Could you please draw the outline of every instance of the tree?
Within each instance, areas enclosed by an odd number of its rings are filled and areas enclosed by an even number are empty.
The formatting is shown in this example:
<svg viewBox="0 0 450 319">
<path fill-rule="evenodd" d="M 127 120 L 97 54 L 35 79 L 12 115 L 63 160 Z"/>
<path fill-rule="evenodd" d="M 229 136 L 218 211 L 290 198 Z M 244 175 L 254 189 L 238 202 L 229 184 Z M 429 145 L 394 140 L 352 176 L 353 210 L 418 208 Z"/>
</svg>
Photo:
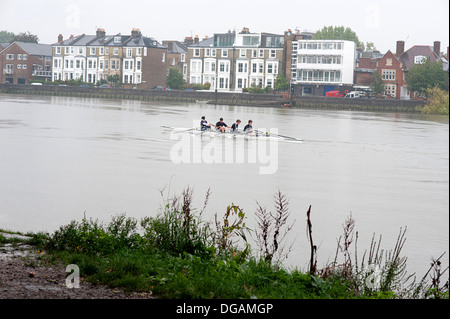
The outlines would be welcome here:
<svg viewBox="0 0 450 319">
<path fill-rule="evenodd" d="M 9 43 L 13 41 L 14 37 L 14 33 L 3 30 L 4 31 L 0 31 L 0 43 Z"/>
<path fill-rule="evenodd" d="M 422 64 L 416 64 L 411 67 L 406 74 L 406 82 L 408 86 L 410 91 L 417 92 L 423 95 L 427 96 L 427 89 L 431 89 L 437 86 L 440 90 L 448 91 L 449 80 L 447 72 L 443 70 L 442 66 L 442 62 L 436 63 L 431 61 L 428 59 Z"/>
<path fill-rule="evenodd" d="M 373 91 L 378 94 L 382 94 L 384 91 L 384 84 L 380 75 L 377 71 L 374 71 L 373 74 L 373 80 L 370 86 Z"/>
<path fill-rule="evenodd" d="M 372 42 L 366 42 L 365 47 L 365 51 L 368 52 L 374 52 L 372 51 L 376 50 L 375 44 Z"/>
<path fill-rule="evenodd" d="M 120 82 L 120 76 L 117 74 L 113 75 L 109 75 L 107 78 L 107 81 L 112 84 L 112 86 L 116 87 L 119 86 Z"/>
<path fill-rule="evenodd" d="M 38 43 L 39 39 L 37 35 L 32 35 L 28 30 L 27 32 L 23 32 L 16 35 L 15 35 L 13 40 L 15 41 L 33 43 Z"/>
<path fill-rule="evenodd" d="M 166 84 L 169 88 L 174 89 L 182 89 L 184 82 L 183 77 L 181 73 L 178 69 L 173 68 L 169 68 L 169 73 L 166 80 Z"/>
<path fill-rule="evenodd" d="M 324 26 L 321 30 L 317 31 L 313 39 L 336 40 L 346 40 L 355 42 L 358 47 L 364 47 L 364 43 L 360 42 L 355 32 L 350 29 L 343 26 Z"/>
<path fill-rule="evenodd" d="M 283 73 L 279 73 L 275 81 L 275 90 L 282 92 L 284 92 L 288 90 L 289 88 L 289 82 L 287 82 L 284 74 Z"/>
</svg>

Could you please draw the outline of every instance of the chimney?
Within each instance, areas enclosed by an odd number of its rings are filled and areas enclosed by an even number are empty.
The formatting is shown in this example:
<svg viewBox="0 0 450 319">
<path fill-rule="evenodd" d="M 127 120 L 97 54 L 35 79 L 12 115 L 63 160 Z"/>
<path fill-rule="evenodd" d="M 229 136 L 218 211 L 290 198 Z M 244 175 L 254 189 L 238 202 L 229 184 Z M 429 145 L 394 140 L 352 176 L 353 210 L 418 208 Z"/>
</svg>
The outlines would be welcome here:
<svg viewBox="0 0 450 319">
<path fill-rule="evenodd" d="M 74 38 L 74 35 L 72 33 L 69 38 L 72 39 Z"/>
<path fill-rule="evenodd" d="M 184 43 L 188 45 L 194 44 L 193 43 L 193 38 L 191 37 L 185 37 Z"/>
<path fill-rule="evenodd" d="M 194 43 L 199 43 L 199 39 L 198 35 L 195 35 L 194 39 Z"/>
<path fill-rule="evenodd" d="M 58 37 L 58 42 L 62 42 L 63 40 L 63 38 L 62 34 L 59 34 Z"/>
<path fill-rule="evenodd" d="M 396 50 L 396 54 L 399 55 L 400 55 L 404 53 L 405 41 L 399 41 L 401 40 L 397 41 Z"/>
<path fill-rule="evenodd" d="M 435 41 L 433 46 L 433 50 L 435 54 L 439 57 L 440 55 L 440 41 Z"/>
<path fill-rule="evenodd" d="M 96 36 L 97 38 L 101 37 L 105 37 L 106 33 L 104 29 L 100 28 L 97 28 L 96 32 Z"/>
<path fill-rule="evenodd" d="M 140 29 L 136 28 L 133 28 L 131 32 L 131 35 L 133 38 L 140 35 L 141 34 Z"/>
</svg>

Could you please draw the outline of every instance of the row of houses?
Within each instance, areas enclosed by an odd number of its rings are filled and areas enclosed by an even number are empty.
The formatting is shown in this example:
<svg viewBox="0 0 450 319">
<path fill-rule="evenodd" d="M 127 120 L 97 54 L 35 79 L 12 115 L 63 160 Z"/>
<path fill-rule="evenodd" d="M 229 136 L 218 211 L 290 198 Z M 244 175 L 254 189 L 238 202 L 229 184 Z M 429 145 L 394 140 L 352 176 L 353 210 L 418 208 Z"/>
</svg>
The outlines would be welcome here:
<svg viewBox="0 0 450 319">
<path fill-rule="evenodd" d="M 114 34 L 109 36 L 104 29 L 99 28 L 94 35 L 71 36 L 66 40 L 59 34 L 57 42 L 51 45 L 16 42 L 9 44 L 0 44 L 0 57 L 1 83 L 28 84 L 31 79 L 41 78 L 51 82 L 57 81 L 78 80 L 94 84 L 102 80 L 110 81 L 115 76 L 126 87 L 146 89 L 165 85 L 169 68 L 177 68 L 182 74 L 186 84 L 208 84 L 209 90 L 225 92 L 241 92 L 252 86 L 275 88 L 275 80 L 282 73 L 290 84 L 291 90 L 295 96 L 322 96 L 329 91 L 346 91 L 369 88 L 376 70 L 385 84 L 384 96 L 399 99 L 408 99 L 413 95 L 408 90 L 404 76 L 414 64 L 421 63 L 427 59 L 434 62 L 442 61 L 444 69 L 448 70 L 448 47 L 445 55 L 440 50 L 440 41 L 434 41 L 433 46 L 417 45 L 405 50 L 405 41 L 397 41 L 395 52 L 388 51 L 384 54 L 377 51 L 365 52 L 356 46 L 355 42 L 342 40 L 313 40 L 314 33 L 287 30 L 284 34 L 253 33 L 246 27 L 239 32 L 230 31 L 201 39 L 187 36 L 183 41 L 165 41 L 161 43 L 153 38 L 144 36 L 139 29 L 132 29 L 129 35 Z"/>
</svg>

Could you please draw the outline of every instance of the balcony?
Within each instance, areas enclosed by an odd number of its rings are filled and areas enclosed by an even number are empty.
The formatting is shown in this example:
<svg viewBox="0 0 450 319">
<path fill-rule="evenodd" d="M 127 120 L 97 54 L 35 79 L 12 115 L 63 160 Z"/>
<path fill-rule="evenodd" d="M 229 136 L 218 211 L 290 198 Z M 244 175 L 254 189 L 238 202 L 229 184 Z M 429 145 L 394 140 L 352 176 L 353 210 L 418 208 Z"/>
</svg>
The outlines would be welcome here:
<svg viewBox="0 0 450 319">
<path fill-rule="evenodd" d="M 43 77 L 51 77 L 51 71 L 35 70 L 32 72 L 32 76 Z"/>
</svg>

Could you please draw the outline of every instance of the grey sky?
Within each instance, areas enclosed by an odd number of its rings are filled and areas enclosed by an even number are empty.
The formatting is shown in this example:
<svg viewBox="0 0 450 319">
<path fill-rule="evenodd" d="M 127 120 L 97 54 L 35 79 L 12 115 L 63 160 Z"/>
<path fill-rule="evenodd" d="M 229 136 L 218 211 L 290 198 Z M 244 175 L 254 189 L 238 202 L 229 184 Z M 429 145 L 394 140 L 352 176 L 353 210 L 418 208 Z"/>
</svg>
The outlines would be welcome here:
<svg viewBox="0 0 450 319">
<path fill-rule="evenodd" d="M 212 36 L 216 33 L 232 30 L 240 31 L 244 27 L 249 27 L 251 32 L 262 32 L 283 33 L 286 29 L 315 31 L 329 25 L 350 27 L 363 42 L 374 42 L 377 49 L 384 53 L 388 50 L 395 51 L 396 40 L 406 40 L 406 49 L 414 45 L 432 45 L 435 40 L 441 41 L 441 50 L 445 52 L 449 42 L 449 0 L 412 0 L 408 1 L 392 0 L 363 1 L 349 0 L 337 1 L 325 0 L 307 1 L 291 0 L 261 1 L 231 0 L 224 1 L 198 0 L 145 1 L 129 0 L 125 1 L 61 0 L 26 0 L 20 1 L 0 0 L 0 29 L 16 33 L 28 31 L 38 36 L 41 43 L 55 43 L 60 32 L 66 39 L 72 34 L 94 34 L 98 26 L 104 28 L 108 34 L 130 34 L 131 28 L 139 28 L 144 35 L 153 37 L 159 41 L 168 40 L 183 40 L 185 36 Z"/>
</svg>

